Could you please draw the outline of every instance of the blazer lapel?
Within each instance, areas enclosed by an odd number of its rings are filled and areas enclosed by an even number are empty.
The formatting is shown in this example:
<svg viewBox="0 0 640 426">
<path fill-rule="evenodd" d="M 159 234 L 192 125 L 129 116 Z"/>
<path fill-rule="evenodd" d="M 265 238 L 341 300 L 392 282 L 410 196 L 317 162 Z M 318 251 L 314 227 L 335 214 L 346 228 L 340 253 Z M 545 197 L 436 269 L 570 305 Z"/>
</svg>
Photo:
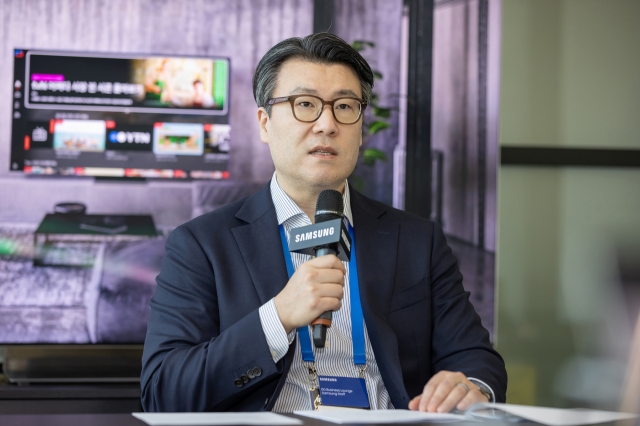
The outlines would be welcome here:
<svg viewBox="0 0 640 426">
<path fill-rule="evenodd" d="M 380 372 L 393 404 L 397 408 L 406 408 L 409 398 L 403 382 L 398 350 L 397 337 L 386 321 L 395 279 L 396 260 L 399 230 L 399 223 L 380 220 L 387 210 L 381 205 L 374 203 L 350 188 L 352 210 L 354 217 L 354 230 L 356 245 L 359 286 L 367 330 Z"/>
<path fill-rule="evenodd" d="M 284 288 L 288 281 L 288 275 L 278 227 L 277 217 L 271 196 L 269 183 L 262 190 L 247 199 L 235 216 L 248 223 L 231 229 L 234 236 L 257 293 L 262 304 L 267 302 L 274 297 Z M 287 375 L 291 366 L 296 346 L 294 344 L 289 347 L 288 353 L 278 362 L 282 362 L 282 374 L 265 410 L 272 409 L 286 381 Z"/>
<path fill-rule="evenodd" d="M 277 223 L 277 218 L 270 191 L 269 184 L 260 191 L 247 199 L 236 215 L 236 217 L 248 223 L 231 229 L 262 304 L 266 303 L 283 289 L 288 281 L 288 276 Z"/>
</svg>

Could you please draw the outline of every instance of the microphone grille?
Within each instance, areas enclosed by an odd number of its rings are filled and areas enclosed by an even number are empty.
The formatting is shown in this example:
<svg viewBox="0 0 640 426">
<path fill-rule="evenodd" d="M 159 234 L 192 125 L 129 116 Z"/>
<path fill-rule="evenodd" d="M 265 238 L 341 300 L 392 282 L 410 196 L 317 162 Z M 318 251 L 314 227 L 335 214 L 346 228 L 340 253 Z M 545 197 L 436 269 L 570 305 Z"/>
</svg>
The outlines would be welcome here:
<svg viewBox="0 0 640 426">
<path fill-rule="evenodd" d="M 316 205 L 316 214 L 315 216 L 316 222 L 320 222 L 333 219 L 334 218 L 342 216 L 344 211 L 344 204 L 342 194 L 335 190 L 324 190 L 319 194 Z M 339 215 L 331 214 L 330 215 L 324 214 L 317 214 L 322 211 L 331 212 L 337 212 Z M 318 220 L 320 216 L 325 220 Z M 325 217 L 326 216 L 332 216 L 330 217 Z"/>
</svg>

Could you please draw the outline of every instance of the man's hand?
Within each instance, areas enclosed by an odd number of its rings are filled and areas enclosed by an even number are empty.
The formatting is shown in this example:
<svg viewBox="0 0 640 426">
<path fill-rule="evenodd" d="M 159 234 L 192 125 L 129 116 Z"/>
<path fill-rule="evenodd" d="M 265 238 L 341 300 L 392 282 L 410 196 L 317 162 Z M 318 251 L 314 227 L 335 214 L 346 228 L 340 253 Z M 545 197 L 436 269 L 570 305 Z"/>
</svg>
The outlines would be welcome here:
<svg viewBox="0 0 640 426">
<path fill-rule="evenodd" d="M 285 287 L 274 299 L 275 306 L 286 333 L 300 326 L 307 325 L 325 311 L 336 311 L 340 309 L 344 291 L 344 279 L 346 271 L 341 261 L 334 255 L 326 255 L 311 260 L 302 264 L 293 275 Z"/>
<path fill-rule="evenodd" d="M 443 413 L 451 411 L 454 407 L 462 411 L 466 410 L 476 403 L 488 402 L 487 397 L 481 393 L 478 387 L 468 380 L 464 374 L 459 372 L 440 371 L 431 378 L 425 386 L 422 394 L 417 396 L 410 401 L 409 406 L 409 410 L 414 410 Z"/>
</svg>

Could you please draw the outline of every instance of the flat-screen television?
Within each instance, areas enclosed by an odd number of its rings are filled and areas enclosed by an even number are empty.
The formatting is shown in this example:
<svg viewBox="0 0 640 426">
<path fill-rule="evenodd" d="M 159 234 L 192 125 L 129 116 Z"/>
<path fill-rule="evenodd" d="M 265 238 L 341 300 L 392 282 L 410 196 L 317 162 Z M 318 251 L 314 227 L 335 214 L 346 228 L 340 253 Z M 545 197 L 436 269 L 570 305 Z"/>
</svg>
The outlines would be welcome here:
<svg viewBox="0 0 640 426">
<path fill-rule="evenodd" d="M 227 179 L 230 147 L 230 63 L 229 58 L 91 53 L 14 49 L 10 170 L 30 175 L 84 176 L 130 179 L 150 178 L 188 179 Z M 6 350 L 3 366 L 5 375 L 13 381 L 97 380 L 138 380 L 140 367 L 140 344 L 144 341 L 151 297 L 164 252 L 164 236 L 156 233 L 152 221 L 142 233 L 139 221 L 146 218 L 112 215 L 53 215 L 57 226 L 46 228 L 47 217 L 39 227 L 0 224 L 0 344 Z M 37 239 L 44 229 L 43 242 Z"/>
<path fill-rule="evenodd" d="M 10 170 L 36 175 L 90 176 L 126 178 L 228 179 L 229 142 L 231 130 L 229 122 L 229 85 L 230 63 L 229 58 L 86 53 L 14 49 L 13 107 Z"/>
</svg>

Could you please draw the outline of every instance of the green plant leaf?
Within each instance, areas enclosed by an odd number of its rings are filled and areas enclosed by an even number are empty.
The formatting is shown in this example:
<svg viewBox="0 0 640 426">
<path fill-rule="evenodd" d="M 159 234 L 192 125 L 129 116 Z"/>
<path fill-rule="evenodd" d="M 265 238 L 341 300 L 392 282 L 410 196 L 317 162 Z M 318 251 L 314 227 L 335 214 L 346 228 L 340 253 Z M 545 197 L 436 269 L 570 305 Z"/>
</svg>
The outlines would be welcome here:
<svg viewBox="0 0 640 426">
<path fill-rule="evenodd" d="M 351 44 L 353 48 L 354 46 L 354 49 L 356 45 L 362 48 L 366 47 L 375 48 L 375 43 L 371 41 L 365 40 L 354 40 Z"/>
<path fill-rule="evenodd" d="M 391 113 L 391 109 L 389 108 L 374 107 L 373 110 L 373 115 L 377 117 L 384 118 L 389 118 Z"/>
<path fill-rule="evenodd" d="M 376 161 L 381 161 L 386 162 L 388 159 L 386 153 L 378 149 L 372 148 L 368 148 L 363 151 L 362 156 L 362 163 L 368 166 L 373 166 Z"/>
<path fill-rule="evenodd" d="M 361 52 L 364 48 L 363 43 L 359 41 L 355 41 L 351 43 L 351 47 L 355 50 L 359 52 Z"/>
<path fill-rule="evenodd" d="M 369 127 L 368 132 L 371 136 L 381 131 L 391 127 L 387 122 L 383 121 L 375 121 L 371 123 Z"/>
<path fill-rule="evenodd" d="M 370 41 L 362 40 L 354 40 L 351 44 L 351 45 L 355 50 L 359 52 L 363 51 L 366 47 L 374 48 L 376 44 Z"/>
<path fill-rule="evenodd" d="M 374 75 L 374 79 L 382 80 L 383 78 L 383 74 L 378 71 L 374 70 L 372 71 Z"/>
</svg>

